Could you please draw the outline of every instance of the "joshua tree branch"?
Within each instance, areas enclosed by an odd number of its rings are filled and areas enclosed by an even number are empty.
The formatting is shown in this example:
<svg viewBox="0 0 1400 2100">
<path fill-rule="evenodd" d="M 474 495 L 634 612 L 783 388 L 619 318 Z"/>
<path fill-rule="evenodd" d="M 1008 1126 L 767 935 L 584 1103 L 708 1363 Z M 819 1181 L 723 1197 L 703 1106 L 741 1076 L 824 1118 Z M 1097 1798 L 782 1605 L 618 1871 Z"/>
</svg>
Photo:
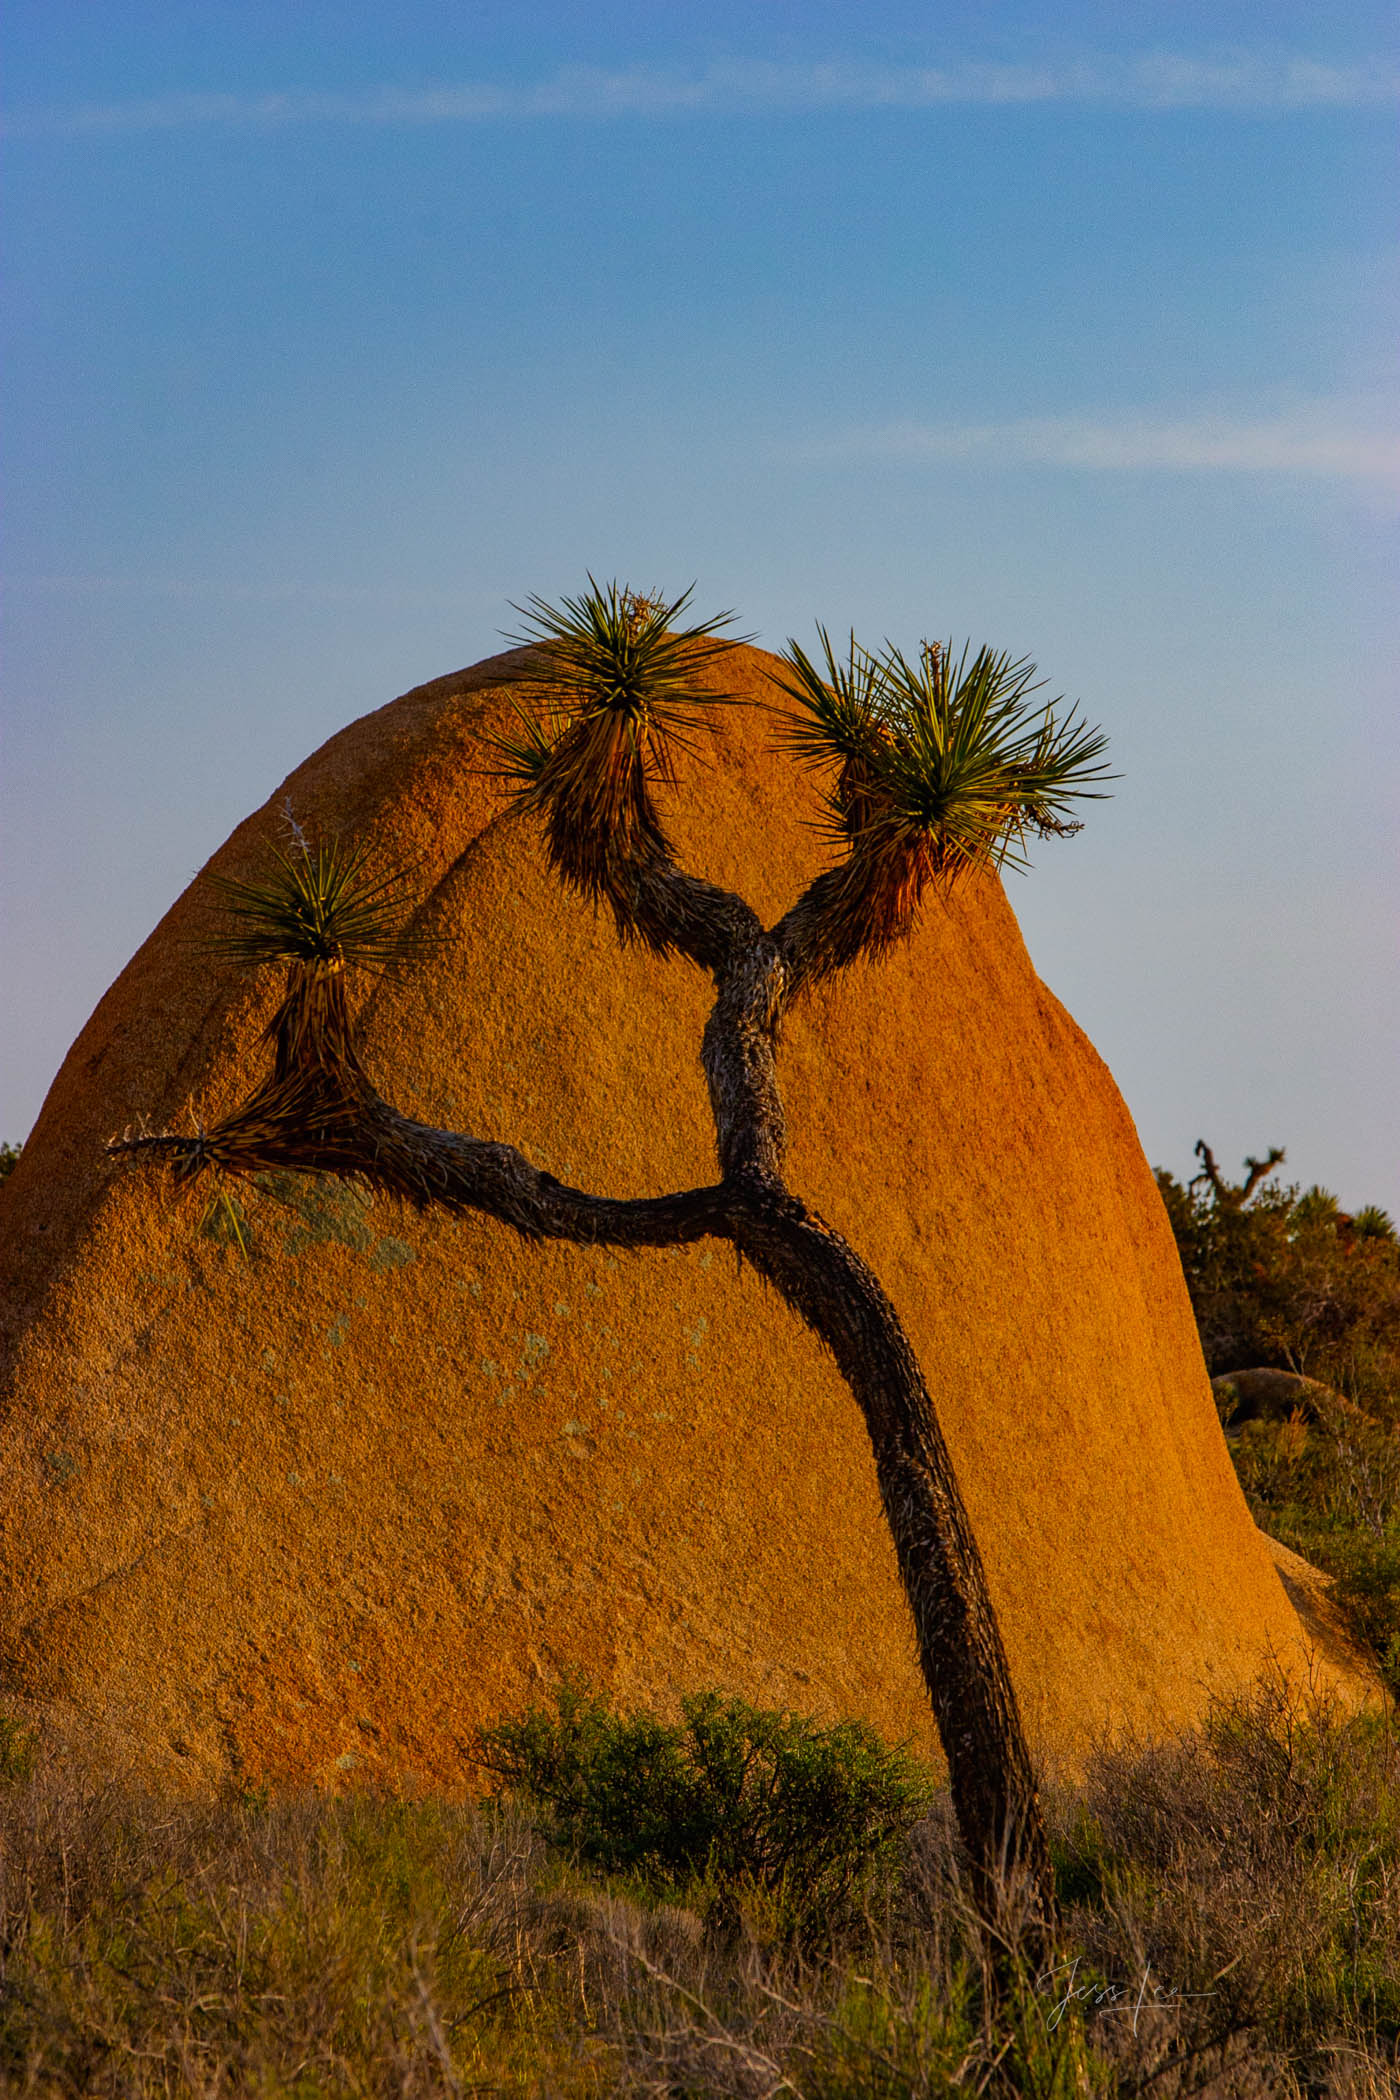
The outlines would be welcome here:
<svg viewBox="0 0 1400 2100">
<path fill-rule="evenodd" d="M 679 952 L 718 978 L 762 931 L 757 916 L 739 896 L 678 870 L 666 845 L 648 842 L 648 849 L 618 863 L 608 871 L 606 893 L 621 930 L 642 940 L 657 953 Z"/>
<path fill-rule="evenodd" d="M 348 1032 L 324 1027 L 325 974 L 293 964 L 289 992 L 274 1022 L 274 1073 L 231 1117 L 195 1136 L 137 1134 L 111 1142 L 109 1153 L 163 1157 L 181 1181 L 210 1167 L 241 1176 L 277 1169 L 360 1178 L 421 1210 L 436 1206 L 458 1215 L 471 1209 L 491 1215 L 526 1237 L 634 1247 L 680 1244 L 723 1231 L 723 1190 L 704 1187 L 656 1198 L 611 1199 L 580 1192 L 533 1166 L 513 1147 L 435 1128 L 403 1116 L 375 1091 L 358 1058 Z M 305 1026 L 305 1005 L 320 1006 L 320 1027 Z M 343 1002 L 343 977 L 331 979 L 332 1006 Z"/>
<path fill-rule="evenodd" d="M 1256 1188 L 1285 1158 L 1285 1153 L 1281 1148 L 1271 1147 L 1263 1160 L 1248 1155 L 1244 1162 L 1248 1175 L 1240 1191 L 1240 1204 L 1247 1203 Z"/>
<path fill-rule="evenodd" d="M 1202 1160 L 1202 1171 L 1188 1184 L 1193 1189 L 1203 1181 L 1208 1182 L 1219 1204 L 1226 1204 L 1233 1193 L 1224 1182 L 1211 1147 L 1203 1140 L 1199 1140 L 1194 1148 L 1196 1155 Z"/>
<path fill-rule="evenodd" d="M 610 1199 L 576 1189 L 535 1168 L 514 1148 L 415 1123 L 379 1102 L 378 1113 L 365 1109 L 334 1146 L 296 1140 L 290 1135 L 265 1140 L 254 1155 L 231 1162 L 206 1138 L 160 1134 L 114 1140 L 108 1153 L 163 1157 L 182 1179 L 209 1166 L 237 1175 L 279 1170 L 355 1178 L 423 1209 L 437 1207 L 458 1215 L 474 1210 L 494 1217 L 529 1239 L 636 1248 L 676 1245 L 724 1234 L 726 1207 L 720 1187 L 697 1188 L 656 1198 Z"/>
<path fill-rule="evenodd" d="M 786 971 L 771 937 L 759 932 L 718 980 L 715 1004 L 705 1030 L 701 1055 L 709 1089 L 720 1165 L 726 1180 L 749 1179 L 781 1188 L 786 1148 L 786 1122 L 776 1071 L 776 1037 L 786 991 Z"/>
<path fill-rule="evenodd" d="M 886 886 L 865 856 L 851 854 L 817 876 L 773 928 L 773 938 L 788 972 L 788 1000 L 813 982 L 834 974 L 866 954 L 877 954 L 911 929 L 917 895 L 894 934 L 877 937 L 877 915 L 870 907 L 881 903 Z"/>
</svg>

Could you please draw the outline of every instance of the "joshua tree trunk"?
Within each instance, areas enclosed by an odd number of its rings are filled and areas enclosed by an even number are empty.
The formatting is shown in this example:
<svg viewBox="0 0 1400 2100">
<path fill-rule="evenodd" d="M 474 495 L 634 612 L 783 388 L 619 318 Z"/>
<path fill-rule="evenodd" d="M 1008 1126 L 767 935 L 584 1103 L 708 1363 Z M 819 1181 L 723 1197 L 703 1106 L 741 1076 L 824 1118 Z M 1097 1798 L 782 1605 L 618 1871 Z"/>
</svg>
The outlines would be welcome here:
<svg viewBox="0 0 1400 2100">
<path fill-rule="evenodd" d="M 788 1192 L 774 1190 L 739 1208 L 728 1220 L 731 1240 L 828 1348 L 861 1408 L 869 1433 L 880 1491 L 914 1625 L 920 1663 L 948 1763 L 955 1811 L 977 1884 L 978 1907 L 986 1918 L 998 1918 L 1019 1875 L 1030 1879 L 1031 1907 L 1049 1917 L 1053 1886 L 1027 1746 L 980 1554 L 917 1360 L 893 1307 L 871 1271 L 844 1239 Z"/>
<path fill-rule="evenodd" d="M 717 1185 L 652 1199 L 614 1200 L 586 1194 L 534 1169 L 516 1149 L 414 1123 L 378 1095 L 362 1066 L 353 1040 L 342 957 L 292 961 L 286 996 L 272 1024 L 273 1071 L 243 1106 L 206 1134 L 124 1137 L 113 1151 L 166 1156 L 182 1180 L 208 1166 L 237 1175 L 277 1168 L 354 1176 L 423 1208 L 485 1212 L 529 1237 L 640 1249 L 716 1237 L 730 1241 L 826 1345 L 863 1412 L 937 1727 L 949 1762 L 954 1807 L 984 1918 L 1009 1926 L 1008 1894 L 1044 1928 L 1053 1916 L 1053 1881 L 1028 1750 L 980 1555 L 927 1389 L 907 1336 L 876 1277 L 845 1240 L 790 1192 L 783 1177 L 785 1126 L 775 1066 L 780 1016 L 809 970 L 798 910 L 769 933 L 740 899 L 679 873 L 662 854 L 647 853 L 627 868 L 626 920 L 655 950 L 678 949 L 714 975 L 717 994 L 702 1053 L 714 1113 L 721 1178 Z"/>
</svg>

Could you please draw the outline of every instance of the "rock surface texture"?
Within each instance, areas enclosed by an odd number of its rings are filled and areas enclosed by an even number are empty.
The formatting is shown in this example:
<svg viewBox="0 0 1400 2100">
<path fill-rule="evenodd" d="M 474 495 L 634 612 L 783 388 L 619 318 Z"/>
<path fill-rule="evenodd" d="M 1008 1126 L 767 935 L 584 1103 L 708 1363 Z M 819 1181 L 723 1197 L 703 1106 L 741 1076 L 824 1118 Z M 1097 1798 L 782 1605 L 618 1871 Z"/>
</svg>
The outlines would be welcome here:
<svg viewBox="0 0 1400 2100">
<path fill-rule="evenodd" d="M 421 1218 L 338 1183 L 230 1184 L 248 1252 L 206 1180 L 182 1196 L 151 1166 L 113 1170 L 102 1144 L 138 1117 L 179 1129 L 226 1112 L 258 1076 L 281 973 L 243 974 L 208 949 L 218 901 L 197 881 L 107 994 L 69 1056 L 1 1201 L 0 1696 L 161 1775 L 472 1784 L 471 1731 L 579 1671 L 627 1702 L 667 1706 L 710 1684 L 825 1717 L 855 1715 L 934 1747 L 861 1416 L 809 1333 L 720 1245 L 630 1256 L 522 1242 L 496 1223 Z M 1129 1116 L 1104 1065 L 1034 973 L 999 884 L 982 879 L 929 906 L 910 945 L 809 995 L 788 1023 L 781 1063 L 790 1127 L 789 1180 L 873 1262 L 918 1349 L 979 1537 L 1029 1732 L 1041 1754 L 1067 1763 L 1103 1732 L 1169 1730 L 1269 1659 L 1305 1668 L 1299 1624 L 1229 1466 L 1170 1232 Z M 354 990 L 370 1075 L 407 1114 L 520 1146 L 535 1163 L 587 1190 L 641 1196 L 714 1179 L 712 1131 L 698 1054 L 710 986 L 692 966 L 618 949 L 611 927 L 547 877 L 536 835 L 482 769 L 481 726 L 502 720 L 516 658 L 507 656 L 416 690 L 335 736 L 232 836 L 210 867 L 245 877 L 284 822 L 372 838 L 415 871 L 427 959 Z M 772 747 L 773 718 L 758 706 L 726 710 L 665 804 L 683 864 L 743 893 L 771 923 L 823 860 L 813 790 Z M 747 648 L 724 664 L 728 687 L 771 705 L 765 656 Z"/>
</svg>

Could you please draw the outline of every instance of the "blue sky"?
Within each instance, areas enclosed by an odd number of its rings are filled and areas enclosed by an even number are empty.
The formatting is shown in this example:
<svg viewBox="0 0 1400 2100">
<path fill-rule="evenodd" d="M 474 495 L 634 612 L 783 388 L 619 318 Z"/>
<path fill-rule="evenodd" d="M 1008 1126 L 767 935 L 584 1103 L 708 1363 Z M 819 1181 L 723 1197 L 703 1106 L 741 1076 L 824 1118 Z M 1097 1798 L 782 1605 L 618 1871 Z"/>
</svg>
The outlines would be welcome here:
<svg viewBox="0 0 1400 2100">
<path fill-rule="evenodd" d="M 1130 1 L 1062 6 L 219 6 L 11 0 L 6 75 L 5 943 L 0 1135 L 23 1136 L 73 1035 L 138 942 L 231 827 L 333 729 L 416 683 L 491 652 L 517 598 L 573 590 L 589 569 L 731 605 L 770 647 L 822 620 L 874 640 L 954 633 L 1025 653 L 1110 732 L 1122 783 L 1076 841 L 1048 845 L 1010 891 L 1038 967 L 1114 1068 L 1152 1159 L 1183 1169 L 1202 1134 L 1227 1161 L 1277 1141 L 1297 1176 L 1400 1210 L 1396 663 L 1393 152 L 1400 65 L 1390 8 Z"/>
</svg>

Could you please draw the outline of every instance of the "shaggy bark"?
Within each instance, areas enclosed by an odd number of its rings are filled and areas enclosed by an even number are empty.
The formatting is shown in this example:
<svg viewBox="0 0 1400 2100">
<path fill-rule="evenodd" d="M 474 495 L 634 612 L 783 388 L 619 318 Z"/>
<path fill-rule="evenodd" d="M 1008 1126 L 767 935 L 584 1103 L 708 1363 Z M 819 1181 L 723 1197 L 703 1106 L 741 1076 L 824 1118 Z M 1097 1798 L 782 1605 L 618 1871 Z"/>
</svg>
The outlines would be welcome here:
<svg viewBox="0 0 1400 2100">
<path fill-rule="evenodd" d="M 836 1230 L 812 1213 L 784 1183 L 785 1121 L 775 1065 L 779 1026 L 796 988 L 822 970 L 822 960 L 803 952 L 803 916 L 795 911 L 769 934 L 743 900 L 680 873 L 659 850 L 613 865 L 602 891 L 622 927 L 658 952 L 680 951 L 714 976 L 717 994 L 702 1046 L 722 1179 L 717 1185 L 650 1199 L 611 1200 L 570 1188 L 531 1166 L 516 1149 L 413 1122 L 380 1097 L 358 1060 L 340 963 L 292 963 L 286 996 L 269 1030 L 274 1055 L 270 1078 L 228 1119 L 195 1137 L 138 1135 L 113 1142 L 112 1152 L 164 1157 L 182 1179 L 209 1167 L 241 1175 L 274 1168 L 354 1177 L 422 1208 L 484 1212 L 528 1237 L 637 1248 L 717 1237 L 731 1242 L 827 1347 L 862 1410 L 916 1636 L 919 1658 L 949 1765 L 954 1806 L 983 1915 L 1006 1931 L 1027 1908 L 1041 1934 L 1054 1916 L 1053 1879 L 1029 1753 L 979 1550 L 922 1374 L 895 1310 L 872 1272 Z"/>
<path fill-rule="evenodd" d="M 948 1762 L 955 1812 L 977 1883 L 979 1907 L 989 1918 L 1025 1899 L 1013 1884 L 1028 1879 L 1032 1905 L 1046 1921 L 1053 1913 L 1053 1878 L 1040 1818 L 1033 1771 L 981 1557 L 919 1366 L 893 1307 L 870 1269 L 839 1234 L 786 1191 L 741 1192 L 727 1219 L 728 1236 L 828 1348 L 863 1412 L 873 1451 L 881 1496 L 913 1620 L 920 1662 Z"/>
</svg>

